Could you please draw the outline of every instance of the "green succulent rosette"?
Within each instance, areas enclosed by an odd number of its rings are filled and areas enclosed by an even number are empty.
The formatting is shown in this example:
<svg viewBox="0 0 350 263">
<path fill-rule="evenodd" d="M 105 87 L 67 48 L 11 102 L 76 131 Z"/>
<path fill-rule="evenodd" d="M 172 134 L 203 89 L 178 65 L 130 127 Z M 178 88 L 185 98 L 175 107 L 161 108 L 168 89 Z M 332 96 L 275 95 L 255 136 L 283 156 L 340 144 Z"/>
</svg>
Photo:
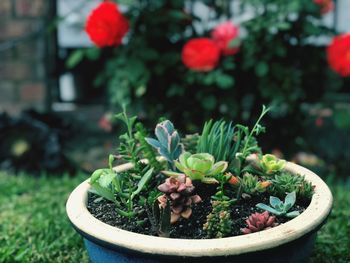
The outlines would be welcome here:
<svg viewBox="0 0 350 263">
<path fill-rule="evenodd" d="M 220 161 L 216 163 L 214 157 L 210 154 L 206 153 L 202 153 L 192 154 L 188 152 L 184 152 L 179 156 L 179 161 L 175 161 L 175 165 L 177 169 L 187 175 L 190 179 L 194 180 L 198 180 L 204 183 L 212 184 L 213 183 L 219 183 L 214 177 L 219 174 L 224 172 L 227 169 L 228 163 L 224 161 Z M 170 171 L 164 171 L 163 173 L 169 176 L 174 176 L 178 175 L 178 173 Z"/>
<path fill-rule="evenodd" d="M 262 170 L 263 171 L 267 174 L 274 174 L 277 172 L 281 171 L 284 167 L 287 161 L 279 159 L 274 155 L 270 154 L 266 154 L 262 156 L 259 163 Z"/>
</svg>

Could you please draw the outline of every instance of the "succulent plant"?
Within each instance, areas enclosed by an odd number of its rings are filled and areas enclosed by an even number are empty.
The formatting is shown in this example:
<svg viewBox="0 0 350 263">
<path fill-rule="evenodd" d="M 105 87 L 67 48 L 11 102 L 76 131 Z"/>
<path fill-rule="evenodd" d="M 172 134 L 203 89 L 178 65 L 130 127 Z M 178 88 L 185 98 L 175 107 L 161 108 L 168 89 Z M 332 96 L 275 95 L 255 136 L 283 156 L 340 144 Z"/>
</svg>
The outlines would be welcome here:
<svg viewBox="0 0 350 263">
<path fill-rule="evenodd" d="M 200 135 L 197 133 L 193 134 L 187 134 L 183 139 L 182 137 L 181 142 L 184 146 L 184 149 L 189 152 L 192 153 L 196 153 L 198 143 Z"/>
<path fill-rule="evenodd" d="M 170 201 L 171 213 L 171 223 L 175 223 L 182 217 L 187 219 L 191 216 L 192 212 L 191 205 L 199 203 L 203 199 L 198 195 L 193 195 L 194 187 L 190 178 L 183 174 L 179 174 L 176 178 L 174 177 L 167 178 L 164 183 L 158 186 L 158 190 L 165 194 L 157 198 L 162 209 L 166 207 L 167 201 Z"/>
<path fill-rule="evenodd" d="M 275 155 L 270 154 L 266 154 L 262 156 L 259 161 L 259 165 L 263 172 L 268 175 L 274 174 L 277 172 L 281 171 L 284 167 L 287 161 L 278 159 Z"/>
<path fill-rule="evenodd" d="M 157 172 L 158 172 L 163 169 L 162 168 L 162 164 L 158 161 L 156 157 L 157 157 L 155 152 L 150 144 L 148 144 L 146 140 L 147 132 L 142 123 L 138 122 L 135 126 L 137 132 L 134 134 L 135 140 L 136 138 L 139 144 L 138 151 L 142 152 L 143 157 L 147 159 L 152 168 L 153 166 L 155 170 Z"/>
<path fill-rule="evenodd" d="M 313 196 L 314 188 L 311 183 L 306 181 L 304 177 L 304 176 L 299 175 L 295 175 L 289 172 L 282 172 L 282 173 L 275 175 L 274 179 L 271 180 L 272 184 L 270 188 L 269 189 L 269 193 L 270 193 L 279 197 L 285 196 L 287 192 L 288 193 L 295 191 L 298 197 L 305 198 L 309 199 Z"/>
<path fill-rule="evenodd" d="M 244 234 L 249 234 L 251 233 L 260 231 L 271 228 L 277 225 L 277 223 L 275 223 L 275 216 L 271 216 L 266 210 L 265 212 L 261 213 L 256 212 L 256 213 L 251 214 L 246 221 L 247 226 L 246 228 L 242 228 L 241 231 Z"/>
<path fill-rule="evenodd" d="M 210 183 L 208 184 L 217 183 L 219 182 L 213 177 L 219 174 L 224 172 L 227 168 L 228 162 L 222 161 L 215 163 L 214 157 L 207 153 L 202 153 L 192 154 L 188 152 L 185 152 L 179 156 L 179 161 L 175 161 L 175 166 L 182 172 L 186 175 L 193 180 L 198 180 L 204 183 Z M 177 176 L 180 174 L 175 172 L 169 171 L 163 171 L 163 173 L 169 176 Z"/>
<path fill-rule="evenodd" d="M 237 129 L 232 122 L 226 122 L 222 120 L 213 122 L 213 120 L 209 120 L 211 121 L 206 122 L 204 126 L 198 142 L 197 152 L 206 152 L 214 156 L 216 160 L 221 161 L 226 161 L 230 162 L 235 159 L 235 155 L 240 145 L 241 139 L 240 134 L 237 134 Z"/>
<path fill-rule="evenodd" d="M 248 173 L 245 173 L 242 178 L 239 178 L 238 176 L 239 181 L 240 191 L 243 193 L 250 195 L 254 195 L 256 194 L 265 192 L 267 188 L 271 183 L 268 181 L 259 181 L 258 177 Z"/>
<path fill-rule="evenodd" d="M 294 206 L 296 199 L 296 194 L 297 193 L 294 192 L 287 194 L 283 203 L 279 198 L 272 196 L 270 196 L 270 203 L 271 207 L 267 205 L 262 203 L 258 203 L 256 206 L 261 209 L 272 213 L 278 216 L 285 216 L 289 218 L 293 218 L 298 216 L 300 214 L 299 211 L 297 211 L 287 212 Z"/>
<path fill-rule="evenodd" d="M 173 124 L 168 120 L 166 120 L 156 125 L 155 134 L 158 140 L 151 138 L 145 138 L 148 144 L 149 144 L 157 150 L 159 154 L 165 158 L 173 169 L 174 160 L 178 159 L 180 155 L 183 151 L 183 146 L 180 142 L 180 137 L 178 133 L 174 128 Z"/>
<path fill-rule="evenodd" d="M 211 213 L 207 215 L 207 220 L 205 224 L 203 226 L 203 230 L 205 230 L 210 238 L 221 238 L 230 235 L 230 234 L 232 230 L 232 224 L 233 224 L 230 213 L 230 207 L 232 202 L 227 200 L 213 200 L 212 203 L 212 209 Z"/>
</svg>

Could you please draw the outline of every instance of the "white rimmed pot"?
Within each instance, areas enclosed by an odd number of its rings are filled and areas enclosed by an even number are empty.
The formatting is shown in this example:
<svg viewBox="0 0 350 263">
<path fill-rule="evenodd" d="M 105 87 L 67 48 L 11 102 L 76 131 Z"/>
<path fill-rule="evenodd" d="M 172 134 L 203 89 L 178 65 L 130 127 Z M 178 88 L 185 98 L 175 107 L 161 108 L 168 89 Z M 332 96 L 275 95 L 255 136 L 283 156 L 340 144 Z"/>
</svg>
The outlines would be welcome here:
<svg viewBox="0 0 350 263">
<path fill-rule="evenodd" d="M 149 263 L 168 262 L 242 262 L 297 263 L 308 262 L 314 243 L 316 233 L 325 222 L 331 210 L 333 200 L 331 192 L 327 185 L 316 174 L 301 166 L 288 162 L 285 169 L 293 173 L 302 175 L 315 186 L 315 192 L 309 206 L 302 214 L 288 222 L 267 230 L 246 235 L 216 239 L 181 239 L 165 238 L 145 235 L 123 230 L 104 223 L 95 218 L 86 208 L 89 186 L 88 179 L 76 187 L 69 197 L 66 206 L 67 215 L 73 226 L 83 237 L 91 261 L 95 263 L 122 262 L 138 263 L 145 262 Z M 116 167 L 116 171 L 124 171 L 131 168 L 130 163 Z"/>
</svg>

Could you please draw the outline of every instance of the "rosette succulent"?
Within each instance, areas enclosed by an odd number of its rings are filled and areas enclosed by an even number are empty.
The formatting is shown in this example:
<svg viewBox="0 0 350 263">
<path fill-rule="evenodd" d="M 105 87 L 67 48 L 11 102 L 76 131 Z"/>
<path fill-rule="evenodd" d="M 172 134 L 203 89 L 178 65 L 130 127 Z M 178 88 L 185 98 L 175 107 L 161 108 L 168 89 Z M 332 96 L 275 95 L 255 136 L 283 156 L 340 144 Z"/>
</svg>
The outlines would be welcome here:
<svg viewBox="0 0 350 263">
<path fill-rule="evenodd" d="M 213 177 L 219 174 L 224 172 L 227 168 L 228 164 L 226 161 L 220 161 L 215 163 L 215 160 L 213 156 L 207 153 L 202 153 L 192 154 L 188 152 L 185 152 L 179 156 L 179 161 L 175 161 L 175 167 L 193 180 L 198 180 L 204 183 L 218 183 L 218 181 Z M 175 172 L 169 171 L 164 171 L 163 173 L 170 176 L 175 175 L 173 176 L 177 176 L 180 174 Z"/>
<path fill-rule="evenodd" d="M 171 223 L 175 223 L 182 217 L 187 219 L 191 216 L 192 212 L 191 205 L 202 201 L 201 196 L 192 194 L 195 188 L 192 183 L 191 179 L 184 174 L 180 174 L 177 178 L 173 177 L 167 178 L 164 183 L 158 186 L 158 190 L 165 194 L 157 198 L 159 202 L 161 207 L 165 208 L 168 201 L 170 201 L 171 215 Z"/>
<path fill-rule="evenodd" d="M 242 228 L 241 231 L 243 234 L 247 234 L 260 231 L 271 228 L 277 225 L 277 223 L 275 223 L 275 216 L 270 216 L 268 212 L 266 211 L 262 213 L 257 213 L 257 212 L 250 215 L 246 221 L 247 226 L 246 228 Z"/>
<path fill-rule="evenodd" d="M 284 167 L 286 162 L 287 161 L 278 159 L 277 157 L 271 154 L 266 154 L 262 156 L 259 163 L 260 167 L 264 173 L 269 174 L 267 175 L 276 174 L 274 173 L 281 171 Z"/>
<path fill-rule="evenodd" d="M 289 211 L 294 205 L 296 201 L 296 193 L 294 190 L 294 192 L 287 194 L 283 203 L 279 198 L 272 196 L 270 196 L 270 206 L 267 205 L 262 203 L 259 203 L 255 206 L 263 210 L 265 210 L 278 216 L 284 216 L 289 218 L 293 218 L 298 216 L 301 213 L 297 210 L 290 212 Z"/>
</svg>

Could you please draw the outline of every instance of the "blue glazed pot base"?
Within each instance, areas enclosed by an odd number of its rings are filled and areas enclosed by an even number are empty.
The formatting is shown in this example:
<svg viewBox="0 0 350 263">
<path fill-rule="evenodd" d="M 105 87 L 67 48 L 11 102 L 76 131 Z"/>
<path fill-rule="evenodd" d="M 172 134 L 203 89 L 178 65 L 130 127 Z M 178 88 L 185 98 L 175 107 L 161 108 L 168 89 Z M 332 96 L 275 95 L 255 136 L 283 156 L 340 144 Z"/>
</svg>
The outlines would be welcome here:
<svg viewBox="0 0 350 263">
<path fill-rule="evenodd" d="M 92 263 L 173 263 L 248 263 L 252 262 L 267 263 L 307 263 L 311 254 L 317 232 L 313 233 L 310 233 L 294 241 L 275 248 L 257 252 L 249 253 L 241 255 L 225 257 L 221 257 L 185 258 L 180 256 L 176 257 L 163 255 L 164 256 L 159 256 L 135 253 L 128 251 L 123 251 L 122 249 L 119 251 L 104 247 L 85 238 L 84 239 L 85 245 Z"/>
</svg>

